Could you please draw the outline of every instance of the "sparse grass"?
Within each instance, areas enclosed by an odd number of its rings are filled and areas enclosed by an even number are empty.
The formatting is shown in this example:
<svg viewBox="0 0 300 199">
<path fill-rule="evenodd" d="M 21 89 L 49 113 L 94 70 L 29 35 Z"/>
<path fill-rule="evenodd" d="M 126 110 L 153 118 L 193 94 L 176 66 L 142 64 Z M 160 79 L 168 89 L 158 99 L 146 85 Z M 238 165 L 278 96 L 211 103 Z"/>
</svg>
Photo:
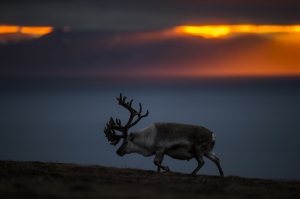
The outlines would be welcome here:
<svg viewBox="0 0 300 199">
<path fill-rule="evenodd" d="M 0 161 L 0 198 L 102 198 L 144 198 L 158 198 L 162 199 L 167 198 L 265 198 L 300 198 L 300 181 L 295 181 L 291 182 L 285 181 L 278 181 L 258 179 L 248 179 L 235 176 L 224 177 L 200 175 L 195 176 L 187 174 L 175 173 L 157 173 L 154 171 L 141 170 L 137 169 L 106 167 L 95 165 L 84 165 L 53 163 L 5 161 Z"/>
</svg>

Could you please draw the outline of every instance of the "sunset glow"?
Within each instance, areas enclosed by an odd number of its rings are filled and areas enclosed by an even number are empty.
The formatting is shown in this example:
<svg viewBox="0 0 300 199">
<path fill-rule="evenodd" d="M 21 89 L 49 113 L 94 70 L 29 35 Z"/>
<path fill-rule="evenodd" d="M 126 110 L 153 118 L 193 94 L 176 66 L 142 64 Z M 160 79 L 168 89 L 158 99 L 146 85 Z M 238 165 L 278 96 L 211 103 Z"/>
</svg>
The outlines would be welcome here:
<svg viewBox="0 0 300 199">
<path fill-rule="evenodd" d="M 209 25 L 205 26 L 180 26 L 176 27 L 173 29 L 175 33 L 183 34 L 187 34 L 195 36 L 200 36 L 207 39 L 212 38 L 221 38 L 231 36 L 235 34 L 263 34 L 284 33 L 299 33 L 300 35 L 300 25 L 291 25 L 287 26 L 279 25 Z"/>
<path fill-rule="evenodd" d="M 22 34 L 30 35 L 34 37 L 39 37 L 44 35 L 47 34 L 51 33 L 53 30 L 53 28 L 51 27 L 36 27 L 18 26 L 0 26 L 0 34 L 15 34 L 19 33 Z"/>
<path fill-rule="evenodd" d="M 119 76 L 154 78 L 191 78 L 214 77 L 255 77 L 300 76 L 300 25 L 281 26 L 275 25 L 209 25 L 205 26 L 180 26 L 169 29 L 165 29 L 150 31 L 148 30 L 129 33 L 122 33 L 114 34 L 101 39 L 101 34 L 91 38 L 87 37 L 83 35 L 79 43 L 72 41 L 74 46 L 80 46 L 77 48 L 69 48 L 68 44 L 63 42 L 64 48 L 69 49 L 62 59 L 71 60 L 75 57 L 82 56 L 88 64 L 91 59 L 90 55 L 97 54 L 100 56 L 108 53 L 112 60 L 118 60 L 124 65 L 128 64 L 132 70 L 123 71 L 122 68 L 118 68 L 119 74 L 116 74 L 116 70 L 105 69 L 108 71 L 99 70 L 98 66 L 104 65 L 101 59 L 96 59 L 92 65 L 96 67 L 90 71 L 85 71 L 69 72 L 69 76 L 104 76 Z M 22 41 L 33 40 L 53 31 L 52 27 L 3 26 L 0 26 L 0 42 L 3 46 Z M 58 34 L 48 38 L 53 42 L 61 39 Z M 245 34 L 263 35 L 263 37 L 251 36 L 245 36 Z M 65 27 L 62 32 L 69 32 L 71 28 Z M 54 51 L 61 48 L 59 41 Z M 213 38 L 226 38 L 228 39 L 208 40 Z M 115 61 L 111 61 L 111 66 L 117 65 Z M 40 55 L 48 59 L 46 53 Z M 59 57 L 64 53 L 59 53 L 55 56 Z M 87 48 L 80 47 L 86 44 Z M 96 45 L 89 45 L 94 42 Z M 72 65 L 77 63 L 70 62 Z"/>
</svg>

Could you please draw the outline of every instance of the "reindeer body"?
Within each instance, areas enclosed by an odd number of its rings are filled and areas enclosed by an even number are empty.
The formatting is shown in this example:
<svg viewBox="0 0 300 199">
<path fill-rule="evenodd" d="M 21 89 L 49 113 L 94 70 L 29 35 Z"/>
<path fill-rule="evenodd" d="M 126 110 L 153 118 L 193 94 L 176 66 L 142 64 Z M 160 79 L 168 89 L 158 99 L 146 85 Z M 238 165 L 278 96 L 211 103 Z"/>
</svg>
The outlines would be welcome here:
<svg viewBox="0 0 300 199">
<path fill-rule="evenodd" d="M 130 153 L 137 153 L 147 157 L 155 154 L 154 163 L 158 168 L 158 172 L 162 169 L 166 171 L 171 171 L 168 167 L 161 164 L 165 154 L 175 159 L 184 160 L 189 160 L 194 158 L 198 161 L 198 165 L 192 174 L 196 174 L 204 164 L 203 156 L 205 156 L 214 162 L 218 168 L 221 176 L 224 176 L 219 159 L 214 155 L 213 148 L 215 144 L 215 136 L 211 131 L 206 128 L 201 126 L 166 122 L 158 122 L 138 131 L 127 134 L 128 129 L 126 126 L 133 126 L 131 122 L 135 113 L 139 118 L 133 123 L 135 124 L 143 117 L 148 116 L 148 110 L 145 115 L 141 116 L 141 104 L 140 107 L 140 111 L 138 112 L 131 108 L 131 102 L 126 104 L 125 103 L 126 97 L 122 98 L 120 94 L 119 103 L 132 112 L 131 116 L 129 121 L 125 127 L 121 126 L 121 121 L 117 119 L 116 123 L 111 119 L 104 131 L 111 144 L 116 145 L 122 137 L 124 140 L 117 152 L 118 155 L 123 156 Z M 119 130 L 125 133 L 121 136 L 116 135 L 113 129 Z"/>
<path fill-rule="evenodd" d="M 184 124 L 176 123 L 158 122 L 136 132 L 133 132 L 127 136 L 126 140 L 117 151 L 117 154 L 121 156 L 131 153 L 137 153 L 147 157 L 149 156 L 156 155 L 154 162 L 158 167 L 158 172 L 161 168 L 168 171 L 169 168 L 161 165 L 164 155 L 167 155 L 175 159 L 184 160 L 189 160 L 193 158 L 197 159 L 200 166 L 194 170 L 194 174 L 204 165 L 203 156 L 208 157 L 216 163 L 222 176 L 223 176 L 223 172 L 220 166 L 218 158 L 213 154 L 213 149 L 215 142 L 215 135 L 211 131 L 206 128 L 201 126 Z"/>
</svg>

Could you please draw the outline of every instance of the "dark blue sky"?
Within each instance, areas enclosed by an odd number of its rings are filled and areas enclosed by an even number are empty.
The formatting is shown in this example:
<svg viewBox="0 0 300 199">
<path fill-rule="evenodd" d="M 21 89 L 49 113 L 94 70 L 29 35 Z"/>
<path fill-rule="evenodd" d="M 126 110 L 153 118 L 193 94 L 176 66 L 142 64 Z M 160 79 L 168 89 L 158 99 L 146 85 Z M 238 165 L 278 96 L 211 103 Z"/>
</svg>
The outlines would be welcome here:
<svg viewBox="0 0 300 199">
<path fill-rule="evenodd" d="M 129 112 L 117 104 L 116 98 L 120 91 L 130 99 L 134 99 L 133 107 L 137 108 L 140 101 L 144 110 L 149 110 L 149 116 L 143 119 L 129 131 L 135 131 L 158 121 L 175 122 L 206 126 L 217 135 L 217 141 L 215 147 L 215 152 L 220 159 L 225 175 L 235 175 L 254 178 L 289 179 L 300 179 L 298 169 L 300 165 L 299 156 L 300 146 L 298 142 L 300 126 L 299 120 L 300 106 L 299 79 L 256 79 L 240 80 L 207 80 L 184 82 L 144 83 L 127 81 L 120 83 L 109 81 L 87 83 L 87 81 L 74 83 L 66 82 L 52 82 L 34 81 L 6 86 L 7 81 L 1 81 L 0 98 L 0 132 L 0 158 L 27 161 L 40 161 L 69 162 L 81 164 L 96 164 L 108 166 L 137 168 L 147 170 L 156 170 L 152 157 L 146 158 L 136 154 L 131 154 L 120 157 L 115 153 L 120 145 L 114 146 L 110 145 L 104 134 L 103 130 L 110 117 L 121 119 L 123 123 L 128 120 Z M 187 161 L 174 160 L 166 156 L 164 163 L 173 171 L 188 173 L 195 169 L 197 164 L 195 160 Z M 209 160 L 205 159 L 206 163 L 198 174 L 218 175 L 217 167 Z"/>
</svg>

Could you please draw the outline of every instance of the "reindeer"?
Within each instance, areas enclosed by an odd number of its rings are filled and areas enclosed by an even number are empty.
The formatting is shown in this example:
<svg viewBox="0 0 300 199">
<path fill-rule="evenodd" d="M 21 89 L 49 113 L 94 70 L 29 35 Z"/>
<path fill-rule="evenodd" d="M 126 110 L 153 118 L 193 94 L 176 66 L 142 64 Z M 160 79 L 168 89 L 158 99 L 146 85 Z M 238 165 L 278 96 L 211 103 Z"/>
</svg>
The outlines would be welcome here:
<svg viewBox="0 0 300 199">
<path fill-rule="evenodd" d="M 114 122 L 112 116 L 103 131 L 111 145 L 117 145 L 123 137 L 123 142 L 119 149 L 115 152 L 120 156 L 134 152 L 142 155 L 146 157 L 155 155 L 154 163 L 157 167 L 157 173 L 162 169 L 168 172 L 170 171 L 169 167 L 161 164 L 165 154 L 175 159 L 184 160 L 189 160 L 193 158 L 197 159 L 198 165 L 192 174 L 196 174 L 205 163 L 202 156 L 204 156 L 213 161 L 218 167 L 220 175 L 224 176 L 219 159 L 214 155 L 213 148 L 215 144 L 216 136 L 211 131 L 204 127 L 195 125 L 182 124 L 178 123 L 160 122 L 154 123 L 147 127 L 138 131 L 128 134 L 128 130 L 149 114 L 148 109 L 146 114 L 142 115 L 142 106 L 139 102 L 139 111 L 136 111 L 132 106 L 133 99 L 129 102 L 125 102 L 126 97 L 121 94 L 117 99 L 119 104 L 131 112 L 129 119 L 125 125 L 121 125 L 121 120 L 117 118 Z M 116 134 L 115 130 L 120 131 L 121 135 Z M 137 116 L 136 121 L 132 120 Z"/>
</svg>

